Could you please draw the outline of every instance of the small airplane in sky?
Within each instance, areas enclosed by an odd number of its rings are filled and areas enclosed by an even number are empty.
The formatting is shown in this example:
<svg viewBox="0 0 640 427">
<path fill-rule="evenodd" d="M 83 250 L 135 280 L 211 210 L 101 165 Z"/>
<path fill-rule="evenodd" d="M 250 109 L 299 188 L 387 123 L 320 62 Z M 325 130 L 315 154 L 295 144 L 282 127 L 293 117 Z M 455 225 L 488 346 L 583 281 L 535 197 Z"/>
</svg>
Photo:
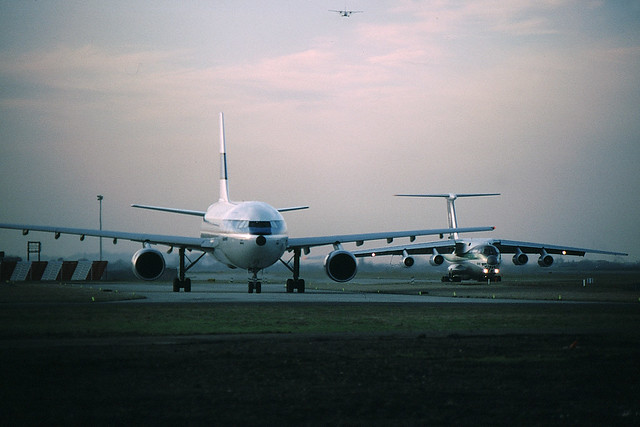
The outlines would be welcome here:
<svg viewBox="0 0 640 427">
<path fill-rule="evenodd" d="M 349 17 L 354 13 L 363 13 L 364 11 L 343 10 L 342 10 L 329 10 L 329 11 L 338 13 L 343 17 Z"/>
<path fill-rule="evenodd" d="M 432 266 L 439 266 L 446 261 L 450 264 L 448 268 L 448 275 L 441 278 L 443 282 L 459 282 L 463 280 L 494 281 L 501 281 L 500 271 L 501 257 L 502 253 L 514 254 L 511 262 L 518 266 L 527 264 L 528 260 L 527 254 L 539 254 L 538 265 L 542 267 L 550 267 L 554 260 L 551 254 L 582 256 L 588 253 L 628 256 L 624 253 L 582 248 L 576 248 L 564 246 L 499 239 L 478 238 L 474 239 L 461 239 L 458 232 L 451 231 L 448 240 L 356 251 L 352 253 L 357 257 L 370 257 L 382 255 L 402 255 L 402 266 L 411 267 L 415 261 L 413 256 L 422 254 L 431 255 L 429 261 Z M 448 224 L 451 230 L 457 228 L 458 224 L 455 207 L 455 199 L 462 197 L 473 197 L 496 196 L 500 193 L 452 194 L 398 194 L 399 197 L 430 197 L 445 198 L 447 202 Z"/>
<path fill-rule="evenodd" d="M 56 240 L 62 234 L 80 235 L 81 241 L 87 236 L 111 238 L 114 244 L 120 239 L 140 242 L 143 247 L 132 256 L 133 271 L 139 279 L 157 280 L 165 270 L 165 261 L 162 253 L 150 245 L 163 245 L 169 247 L 169 252 L 178 247 L 179 262 L 178 277 L 173 280 L 173 291 L 178 292 L 183 288 L 188 293 L 191 289 L 191 280 L 185 277 L 186 272 L 196 264 L 205 254 L 209 254 L 228 267 L 246 269 L 251 275 L 248 284 L 249 292 L 261 293 L 261 283 L 258 277 L 260 271 L 280 261 L 291 271 L 293 277 L 287 280 L 286 287 L 287 292 L 305 292 L 305 281 L 300 278 L 300 263 L 301 253 L 308 254 L 312 247 L 332 245 L 334 249 L 324 258 L 325 273 L 335 282 L 346 282 L 352 279 L 357 271 L 356 257 L 349 251 L 343 249 L 342 244 L 352 242 L 359 246 L 365 241 L 386 239 L 389 244 L 396 238 L 408 237 L 413 242 L 416 236 L 429 235 L 444 235 L 452 229 L 433 229 L 393 232 L 387 232 L 295 238 L 288 238 L 286 222 L 280 213 L 308 208 L 304 206 L 277 209 L 261 201 L 232 202 L 229 197 L 224 126 L 224 116 L 220 112 L 220 167 L 219 200 L 208 207 L 206 211 L 179 209 L 135 204 L 131 207 L 202 217 L 200 237 L 166 235 L 20 224 L 0 224 L 0 228 L 22 230 L 24 236 L 29 230 L 54 233 Z M 491 231 L 495 227 L 475 227 L 453 230 L 457 232 Z M 193 262 L 185 256 L 185 250 L 202 252 Z M 288 261 L 281 259 L 286 251 L 293 254 Z"/>
</svg>

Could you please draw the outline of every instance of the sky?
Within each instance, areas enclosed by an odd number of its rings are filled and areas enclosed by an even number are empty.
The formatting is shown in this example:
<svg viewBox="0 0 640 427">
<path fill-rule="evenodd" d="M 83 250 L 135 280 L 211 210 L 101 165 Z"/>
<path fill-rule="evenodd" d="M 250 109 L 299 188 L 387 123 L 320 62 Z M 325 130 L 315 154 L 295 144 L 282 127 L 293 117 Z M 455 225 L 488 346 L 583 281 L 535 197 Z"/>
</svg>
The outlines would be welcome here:
<svg viewBox="0 0 640 427">
<path fill-rule="evenodd" d="M 500 192 L 500 197 L 458 200 L 459 226 L 497 226 L 491 237 L 629 252 L 621 261 L 640 261 L 638 214 L 640 203 L 640 4 L 635 1 L 530 0 L 498 1 L 348 1 L 346 8 L 365 11 L 345 18 L 328 10 L 345 8 L 344 0 L 310 1 L 19 1 L 0 1 L 0 222 L 97 228 L 99 220 L 98 194 L 103 195 L 103 225 L 104 229 L 198 236 L 200 219 L 130 208 L 133 203 L 202 210 L 218 198 L 218 112 L 224 111 L 231 199 L 264 201 L 276 207 L 310 205 L 310 210 L 284 213 L 291 237 L 447 227 L 445 200 L 395 198 L 396 193 Z M 27 240 L 42 240 L 44 256 L 66 256 L 80 252 L 98 253 L 97 239 L 63 236 L 58 240 L 44 233 L 0 232 L 0 251 L 25 257 Z M 104 242 L 105 251 L 133 252 L 140 244 Z"/>
</svg>

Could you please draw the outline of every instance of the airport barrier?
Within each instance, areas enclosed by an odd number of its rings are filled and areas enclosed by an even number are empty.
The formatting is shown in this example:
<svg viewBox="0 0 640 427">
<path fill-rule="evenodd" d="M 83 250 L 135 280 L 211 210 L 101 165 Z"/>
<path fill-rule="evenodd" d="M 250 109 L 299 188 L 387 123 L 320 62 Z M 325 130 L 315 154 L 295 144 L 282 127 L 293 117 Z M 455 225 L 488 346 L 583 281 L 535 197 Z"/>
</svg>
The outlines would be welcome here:
<svg viewBox="0 0 640 427">
<path fill-rule="evenodd" d="M 17 281 L 98 281 L 102 279 L 108 263 L 107 261 L 2 261 L 0 264 L 0 282 Z"/>
</svg>

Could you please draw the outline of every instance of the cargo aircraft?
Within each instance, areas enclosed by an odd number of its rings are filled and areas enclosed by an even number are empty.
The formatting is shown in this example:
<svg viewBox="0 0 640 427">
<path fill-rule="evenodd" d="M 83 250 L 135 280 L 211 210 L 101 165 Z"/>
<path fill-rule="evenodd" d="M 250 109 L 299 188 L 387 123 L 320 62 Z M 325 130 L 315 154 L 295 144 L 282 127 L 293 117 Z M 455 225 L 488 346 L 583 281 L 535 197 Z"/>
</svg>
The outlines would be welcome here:
<svg viewBox="0 0 640 427">
<path fill-rule="evenodd" d="M 340 16 L 345 17 L 349 17 L 354 13 L 363 13 L 364 11 L 343 10 L 342 10 L 328 10 L 331 12 L 335 12 L 340 14 Z"/>
<path fill-rule="evenodd" d="M 334 249 L 325 257 L 324 268 L 327 275 L 336 282 L 346 282 L 352 279 L 358 270 L 355 255 L 341 247 L 343 243 L 354 242 L 360 247 L 364 241 L 386 239 L 389 244 L 396 238 L 409 237 L 412 242 L 416 236 L 429 235 L 443 235 L 452 229 L 436 229 L 294 238 L 288 237 L 286 224 L 281 212 L 306 209 L 306 206 L 277 209 L 264 202 L 256 201 L 234 202 L 229 199 L 224 122 L 224 116 L 220 112 L 220 163 L 219 200 L 208 207 L 206 211 L 179 209 L 135 204 L 131 207 L 202 217 L 200 237 L 191 237 L 51 226 L 0 223 L 0 228 L 21 230 L 25 236 L 30 230 L 54 233 L 56 240 L 62 234 L 79 235 L 81 240 L 88 236 L 111 238 L 114 244 L 120 239 L 139 242 L 143 245 L 132 257 L 132 268 L 138 278 L 146 280 L 157 280 L 163 273 L 166 267 L 163 254 L 150 245 L 163 245 L 169 247 L 169 252 L 178 247 L 179 260 L 178 277 L 173 280 L 173 292 L 179 292 L 181 288 L 188 293 L 191 289 L 191 280 L 185 277 L 186 272 L 196 264 L 205 254 L 209 254 L 228 267 L 246 269 L 250 274 L 248 292 L 261 292 L 261 283 L 258 277 L 260 271 L 280 261 L 291 271 L 293 277 L 287 280 L 286 287 L 287 292 L 305 292 L 305 282 L 300 276 L 300 259 L 302 253 L 309 254 L 311 247 L 332 245 Z M 452 230 L 459 232 L 491 231 L 495 227 L 476 227 Z M 202 253 L 193 262 L 185 255 L 185 251 L 197 251 Z M 282 258 L 286 251 L 293 255 L 286 261 Z"/>
<path fill-rule="evenodd" d="M 513 254 L 512 261 L 517 266 L 528 264 L 528 254 L 538 254 L 538 265 L 542 267 L 550 267 L 554 260 L 551 254 L 581 256 L 588 253 L 625 256 L 629 254 L 624 253 L 582 248 L 501 239 L 473 238 L 460 238 L 459 232 L 452 231 L 458 227 L 455 205 L 455 199 L 462 197 L 473 197 L 496 196 L 500 193 L 452 194 L 398 194 L 399 197 L 445 198 L 447 202 L 448 224 L 451 230 L 448 240 L 404 245 L 365 250 L 359 250 L 352 253 L 357 257 L 369 257 L 383 255 L 402 255 L 402 266 L 411 267 L 415 261 L 412 255 L 430 255 L 429 263 L 436 267 L 448 261 L 448 275 L 442 277 L 443 282 L 459 282 L 463 280 L 494 281 L 501 281 L 500 271 L 501 257 L 503 253 Z"/>
</svg>

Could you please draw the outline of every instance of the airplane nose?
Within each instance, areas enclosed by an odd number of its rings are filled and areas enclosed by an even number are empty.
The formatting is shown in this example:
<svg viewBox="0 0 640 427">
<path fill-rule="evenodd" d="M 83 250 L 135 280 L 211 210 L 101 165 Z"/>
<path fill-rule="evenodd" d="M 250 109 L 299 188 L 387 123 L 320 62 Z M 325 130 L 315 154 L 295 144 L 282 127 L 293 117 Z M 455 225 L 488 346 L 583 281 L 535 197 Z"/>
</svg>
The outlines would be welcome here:
<svg viewBox="0 0 640 427">
<path fill-rule="evenodd" d="M 495 255 L 491 255 L 487 257 L 487 264 L 492 265 L 497 265 L 498 261 L 497 257 Z"/>
<path fill-rule="evenodd" d="M 262 235 L 261 235 L 256 238 L 256 244 L 259 246 L 264 246 L 266 243 L 266 238 Z"/>
</svg>

